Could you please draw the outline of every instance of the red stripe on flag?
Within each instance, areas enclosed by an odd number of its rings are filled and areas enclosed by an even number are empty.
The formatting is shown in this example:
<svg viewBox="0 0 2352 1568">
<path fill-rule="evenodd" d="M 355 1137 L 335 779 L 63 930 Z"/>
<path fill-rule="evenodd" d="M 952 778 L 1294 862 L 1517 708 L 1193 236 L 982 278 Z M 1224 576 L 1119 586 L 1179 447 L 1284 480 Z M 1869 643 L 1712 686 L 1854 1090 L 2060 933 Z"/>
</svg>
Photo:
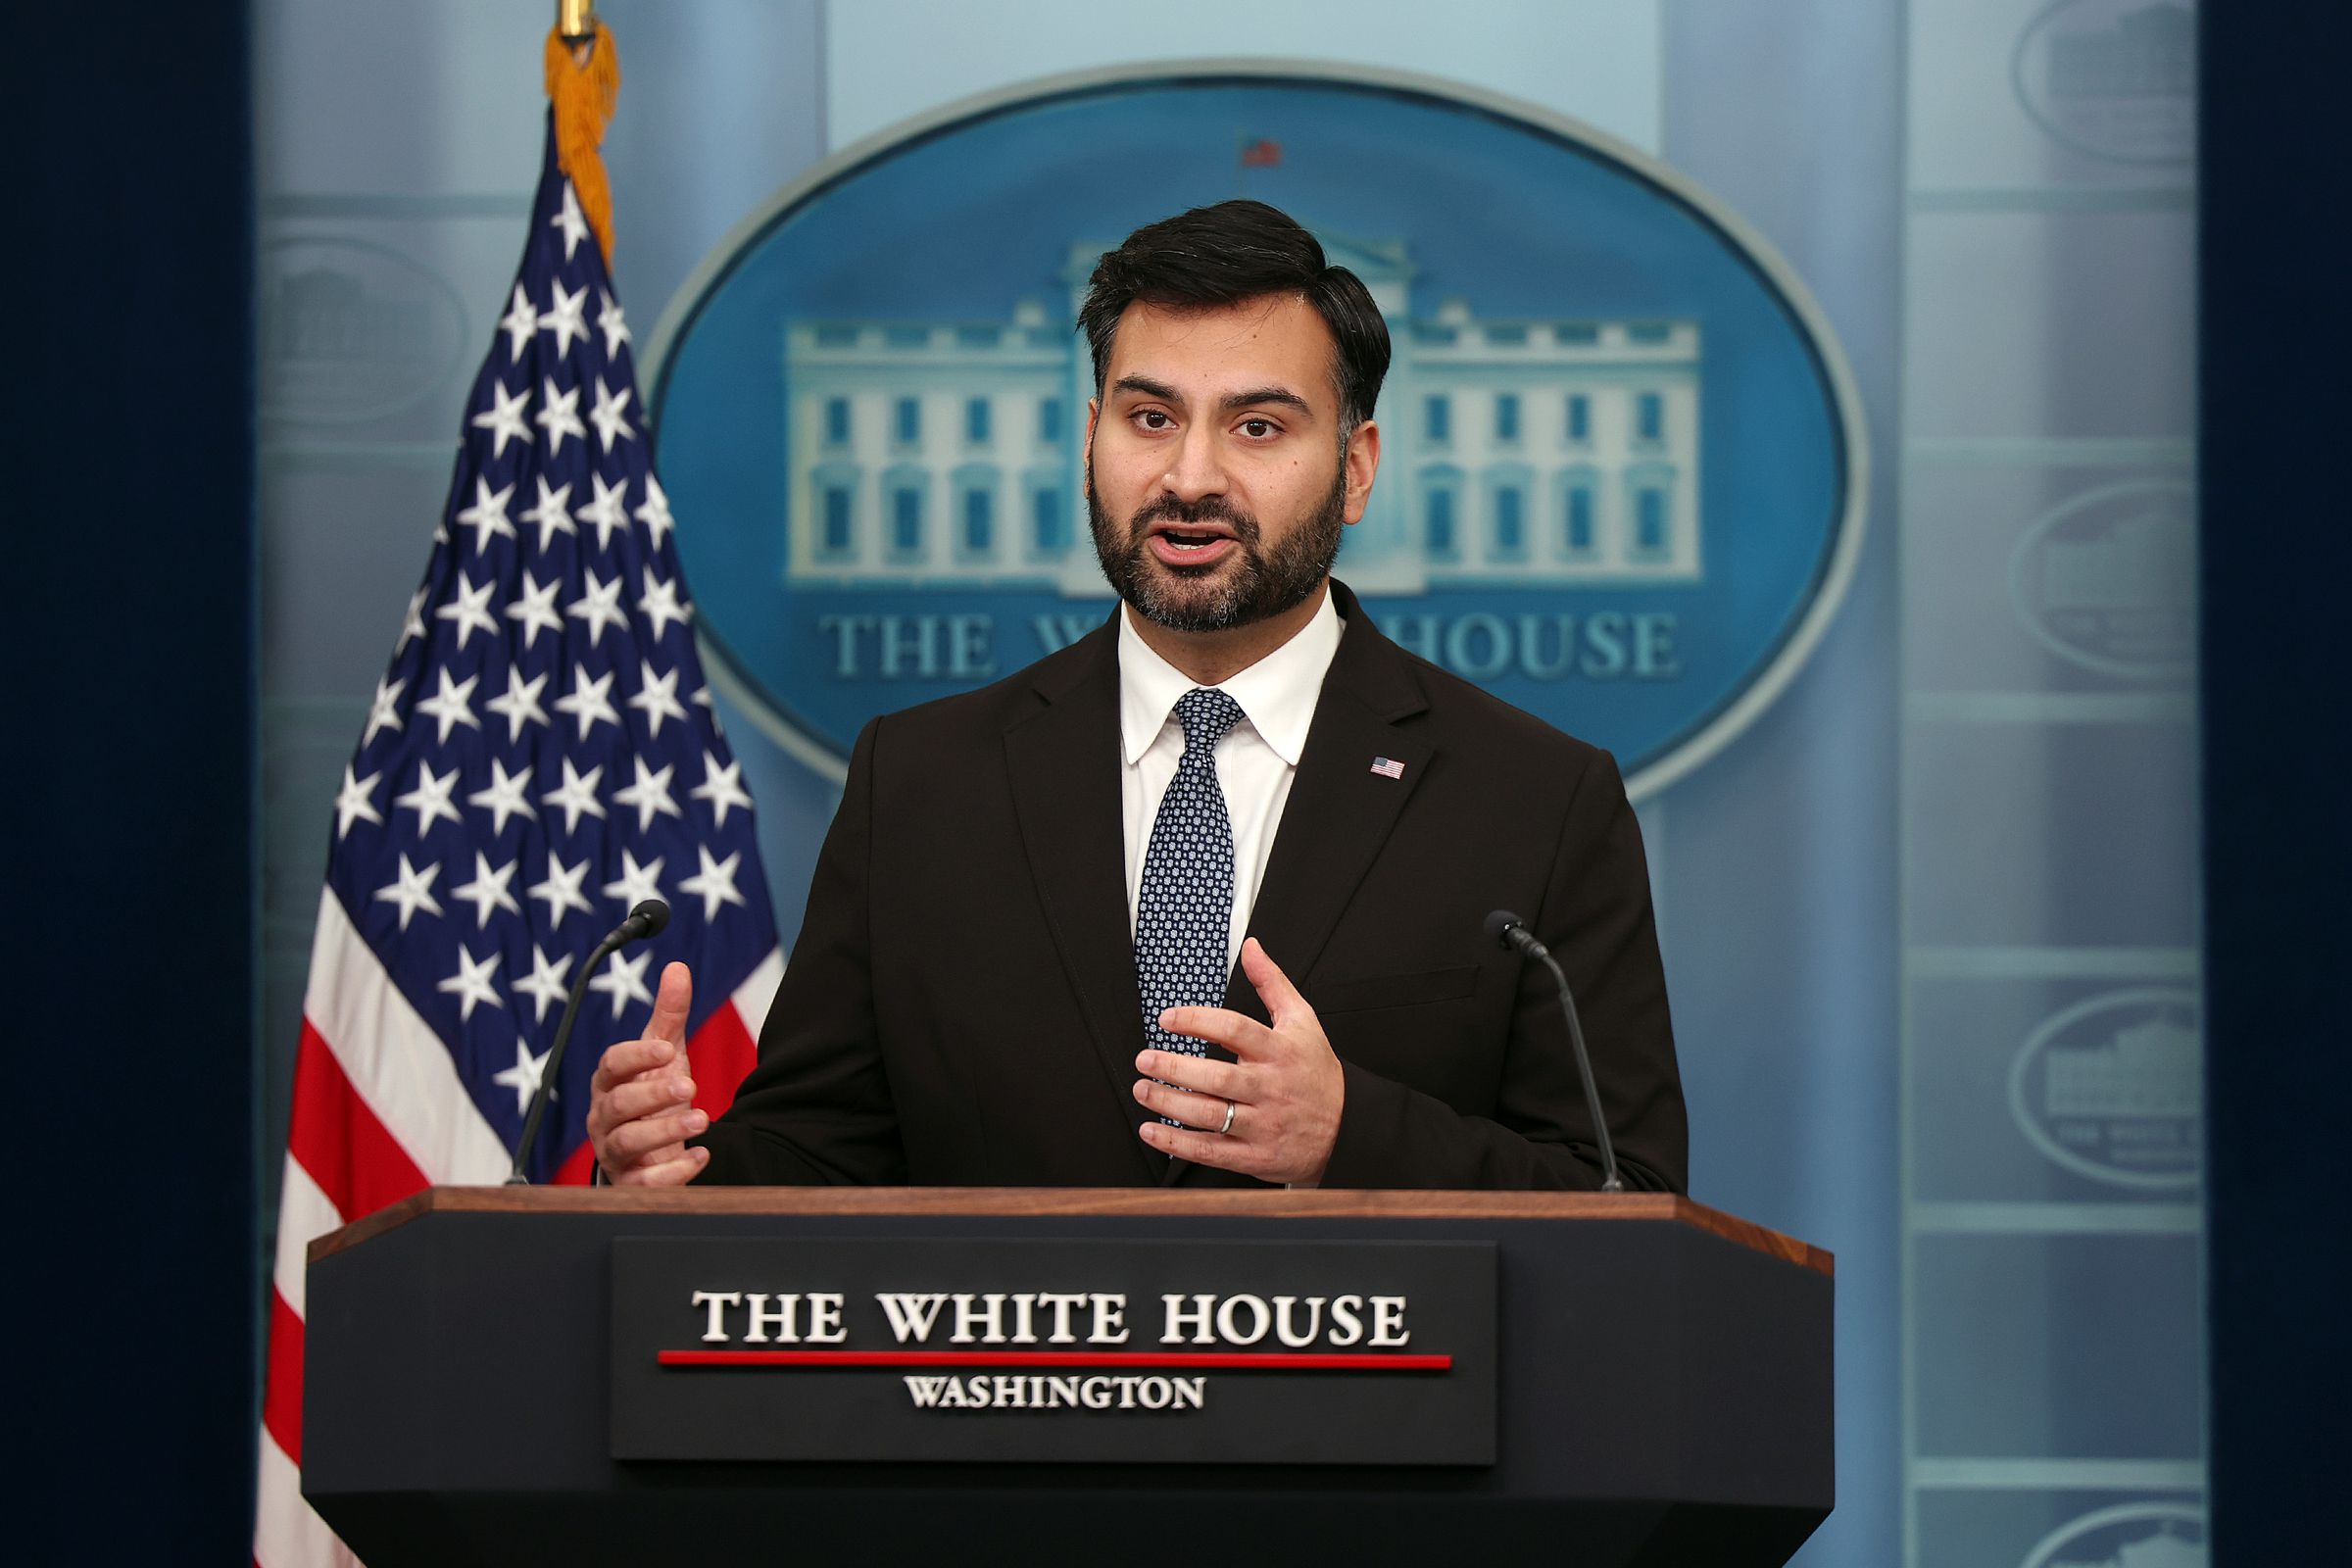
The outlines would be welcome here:
<svg viewBox="0 0 2352 1568">
<path fill-rule="evenodd" d="M 264 1425 L 279 1447 L 298 1467 L 300 1463 L 305 1322 L 295 1314 L 282 1297 L 272 1290 L 267 1377 L 264 1406 Z"/>
<path fill-rule="evenodd" d="M 741 1082 L 756 1063 L 758 1044 L 731 1001 L 712 1013 L 688 1043 L 689 1059 L 696 1086 L 695 1104 L 714 1118 L 726 1111 Z"/>
<path fill-rule="evenodd" d="M 589 1182 L 593 1160 L 593 1145 L 584 1138 L 558 1168 L 550 1179 L 550 1185 L 583 1186 Z"/>
<path fill-rule="evenodd" d="M 351 1082 L 326 1042 L 306 1017 L 298 1052 L 287 1148 L 347 1221 L 360 1218 L 428 1186 L 423 1173 L 383 1126 Z"/>
</svg>

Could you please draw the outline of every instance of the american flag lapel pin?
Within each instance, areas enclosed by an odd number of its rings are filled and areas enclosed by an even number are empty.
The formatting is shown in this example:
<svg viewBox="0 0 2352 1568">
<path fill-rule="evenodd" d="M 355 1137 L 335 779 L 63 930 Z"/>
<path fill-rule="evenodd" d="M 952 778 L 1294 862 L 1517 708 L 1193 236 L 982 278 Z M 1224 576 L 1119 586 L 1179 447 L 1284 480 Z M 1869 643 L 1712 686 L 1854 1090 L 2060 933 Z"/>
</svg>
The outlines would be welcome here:
<svg viewBox="0 0 2352 1568">
<path fill-rule="evenodd" d="M 1401 780 L 1404 772 L 1404 762 L 1377 756 L 1372 761 L 1370 767 L 1371 772 L 1391 779 Z"/>
</svg>

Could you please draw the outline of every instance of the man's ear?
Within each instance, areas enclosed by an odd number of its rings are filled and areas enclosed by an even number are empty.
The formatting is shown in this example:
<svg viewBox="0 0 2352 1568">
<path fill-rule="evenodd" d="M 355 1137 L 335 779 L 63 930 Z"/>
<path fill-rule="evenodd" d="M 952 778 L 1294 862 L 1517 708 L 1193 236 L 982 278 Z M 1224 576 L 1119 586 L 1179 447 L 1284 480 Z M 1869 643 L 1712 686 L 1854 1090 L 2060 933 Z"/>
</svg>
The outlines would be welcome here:
<svg viewBox="0 0 2352 1568">
<path fill-rule="evenodd" d="M 1381 445 L 1380 429 L 1375 421 L 1368 419 L 1359 424 L 1348 440 L 1344 458 L 1345 489 L 1343 519 L 1348 525 L 1360 521 L 1365 513 L 1379 464 Z"/>
<path fill-rule="evenodd" d="M 1100 412 L 1100 399 L 1090 398 L 1087 403 L 1087 422 L 1082 448 L 1081 475 L 1082 495 L 1091 498 L 1092 447 Z"/>
</svg>

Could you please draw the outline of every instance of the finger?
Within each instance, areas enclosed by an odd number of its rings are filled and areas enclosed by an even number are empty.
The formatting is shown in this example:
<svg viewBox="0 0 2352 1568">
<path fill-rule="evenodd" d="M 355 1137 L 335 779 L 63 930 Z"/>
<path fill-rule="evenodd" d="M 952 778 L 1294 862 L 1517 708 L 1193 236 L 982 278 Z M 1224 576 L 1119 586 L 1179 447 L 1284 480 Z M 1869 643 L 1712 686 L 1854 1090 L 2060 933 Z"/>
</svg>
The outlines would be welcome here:
<svg viewBox="0 0 2352 1568">
<path fill-rule="evenodd" d="M 606 1099 L 606 1124 L 613 1126 L 682 1108 L 693 1100 L 695 1085 L 691 1079 L 671 1074 L 640 1078 L 616 1087 Z"/>
<path fill-rule="evenodd" d="M 662 971 L 651 1019 L 646 1029 L 646 1038 L 662 1040 L 682 1048 L 685 1041 L 685 1029 L 692 1002 L 691 973 L 686 963 L 671 961 Z"/>
<path fill-rule="evenodd" d="M 653 1164 L 634 1166 L 612 1177 L 613 1185 L 648 1186 L 679 1186 L 691 1181 L 709 1162 L 710 1152 L 706 1148 L 686 1149 L 678 1157 Z"/>
<path fill-rule="evenodd" d="M 708 1128 L 709 1116 L 699 1109 L 690 1109 L 678 1114 L 642 1118 L 623 1123 L 613 1128 L 607 1138 L 606 1152 L 608 1158 L 617 1158 L 633 1163 L 665 1156 L 660 1153 L 665 1146 L 682 1145 L 686 1138 L 697 1136 Z"/>
<path fill-rule="evenodd" d="M 1151 1109 L 1194 1128 L 1216 1134 L 1224 1132 L 1229 1107 L 1234 1107 L 1238 1123 L 1238 1102 L 1211 1096 L 1191 1093 L 1142 1078 L 1134 1087 L 1135 1098 Z"/>
<path fill-rule="evenodd" d="M 1148 1145 L 1172 1156 L 1200 1164 L 1250 1174 L 1256 1174 L 1259 1158 L 1254 1147 L 1239 1139 L 1214 1137 L 1209 1133 L 1168 1126 L 1158 1121 L 1147 1121 L 1139 1125 L 1139 1134 Z"/>
<path fill-rule="evenodd" d="M 684 1055 L 682 1050 L 671 1042 L 642 1039 L 615 1044 L 606 1051 L 592 1079 L 592 1092 L 607 1092 L 650 1070 L 665 1066 Z"/>
<path fill-rule="evenodd" d="M 1144 1076 L 1200 1094 L 1251 1103 L 1257 1097 L 1251 1070 L 1208 1057 L 1175 1053 L 1148 1050 L 1137 1055 L 1136 1068 Z"/>
<path fill-rule="evenodd" d="M 1241 960 L 1245 973 L 1266 1006 L 1273 1025 L 1278 1029 L 1297 1019 L 1314 1017 L 1312 1008 L 1253 936 L 1246 940 L 1242 950 Z"/>
<path fill-rule="evenodd" d="M 1163 1009 L 1159 1016 L 1160 1026 L 1169 1033 L 1205 1040 L 1246 1060 L 1265 1058 L 1273 1044 L 1272 1030 L 1244 1014 L 1223 1008 L 1185 1006 Z"/>
</svg>

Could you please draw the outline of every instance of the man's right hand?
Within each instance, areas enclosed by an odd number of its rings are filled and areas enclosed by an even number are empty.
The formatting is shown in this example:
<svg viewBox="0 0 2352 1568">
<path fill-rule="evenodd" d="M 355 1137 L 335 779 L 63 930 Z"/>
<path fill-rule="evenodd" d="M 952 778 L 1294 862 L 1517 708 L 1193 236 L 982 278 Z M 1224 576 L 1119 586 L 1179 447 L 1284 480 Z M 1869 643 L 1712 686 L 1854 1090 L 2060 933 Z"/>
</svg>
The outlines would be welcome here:
<svg viewBox="0 0 2352 1568">
<path fill-rule="evenodd" d="M 613 1185 L 675 1186 L 690 1182 L 708 1163 L 709 1152 L 683 1143 L 709 1126 L 709 1115 L 692 1105 L 694 1090 L 683 1038 L 692 996 L 690 972 L 684 963 L 672 962 L 663 969 L 651 1020 L 643 1038 L 614 1045 L 605 1053 L 592 1079 L 590 1106 L 586 1120 L 588 1136 L 607 1180 Z"/>
</svg>

